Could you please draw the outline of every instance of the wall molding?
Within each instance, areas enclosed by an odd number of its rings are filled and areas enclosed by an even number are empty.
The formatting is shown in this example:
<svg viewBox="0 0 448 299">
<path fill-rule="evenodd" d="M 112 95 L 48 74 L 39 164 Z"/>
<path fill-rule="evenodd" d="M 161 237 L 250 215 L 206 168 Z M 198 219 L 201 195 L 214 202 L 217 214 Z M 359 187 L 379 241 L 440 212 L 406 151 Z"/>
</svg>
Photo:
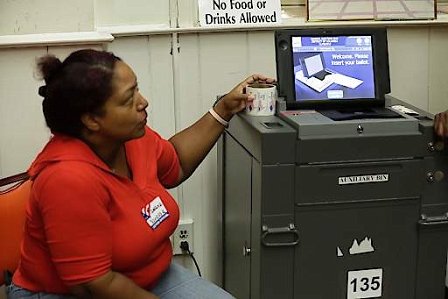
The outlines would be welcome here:
<svg viewBox="0 0 448 299">
<path fill-rule="evenodd" d="M 196 27 L 198 26 L 176 28 L 170 27 L 166 24 L 151 24 L 116 26 L 107 26 L 94 28 L 97 31 L 81 32 L 57 33 L 24 34 L 22 35 L 0 35 L 0 48 L 9 48 L 32 47 L 42 46 L 99 44 L 112 42 L 115 37 L 150 35 L 193 33 L 210 33 L 229 32 L 266 30 L 289 29 L 320 27 L 348 27 L 355 26 L 376 27 L 380 26 L 393 27 L 415 27 L 448 26 L 448 14 L 440 14 L 436 20 L 415 20 L 393 21 L 376 21 L 372 20 L 360 21 L 333 21 L 311 22 L 306 21 L 304 17 L 292 18 L 285 18 L 281 24 L 265 26 L 261 25 L 232 27 L 234 26 L 216 27 Z"/>
<path fill-rule="evenodd" d="M 0 36 L 0 48 L 32 47 L 46 46 L 63 45 L 95 44 L 108 43 L 113 41 L 115 37 L 111 34 L 106 32 L 99 32 L 93 31 L 91 32 L 81 32 L 59 33 L 44 33 L 34 34 L 12 35 L 6 35 Z"/>
</svg>

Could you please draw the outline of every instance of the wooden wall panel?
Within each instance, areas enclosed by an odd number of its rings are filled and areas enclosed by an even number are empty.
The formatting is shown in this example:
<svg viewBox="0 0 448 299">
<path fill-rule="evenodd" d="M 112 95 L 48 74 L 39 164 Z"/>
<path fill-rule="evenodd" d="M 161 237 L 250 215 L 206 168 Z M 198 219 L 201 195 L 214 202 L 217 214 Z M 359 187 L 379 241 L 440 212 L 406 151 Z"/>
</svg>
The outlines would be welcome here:
<svg viewBox="0 0 448 299">
<path fill-rule="evenodd" d="M 182 34 L 179 38 L 180 49 L 176 77 L 176 99 L 178 103 L 176 113 L 181 128 L 188 126 L 204 114 L 212 105 L 217 96 L 226 93 L 248 76 L 255 72 L 275 77 L 275 60 L 272 32 L 234 32 L 227 33 Z M 218 233 L 218 224 L 216 220 L 218 215 L 217 196 L 217 157 L 216 148 L 214 148 L 195 173 L 182 187 L 182 217 L 187 218 L 193 218 L 195 222 L 195 251 L 197 255 L 205 277 L 220 284 L 221 279 L 221 267 L 218 256 L 219 250 L 218 245 L 220 241 Z"/>
<path fill-rule="evenodd" d="M 429 105 L 428 88 L 428 78 L 429 68 L 428 64 L 429 46 L 429 28 L 425 27 L 402 28 L 399 27 L 395 28 L 388 28 L 389 57 L 390 65 L 391 89 L 391 95 L 392 95 L 422 109 L 428 109 Z"/>
<path fill-rule="evenodd" d="M 276 63 L 275 52 L 274 31 L 253 31 L 248 34 L 247 45 L 248 49 L 247 52 L 249 64 L 249 73 L 258 73 L 263 74 L 270 77 L 276 78 Z"/>
<path fill-rule="evenodd" d="M 134 71 L 137 76 L 141 94 L 149 101 L 148 114 L 148 124 L 166 138 L 171 137 L 175 131 L 174 106 L 173 68 L 172 64 L 171 47 L 171 37 L 168 35 L 158 35 L 150 37 L 144 36 L 118 38 L 107 46 L 107 50 L 114 52 L 117 56 L 121 57 Z"/>
<path fill-rule="evenodd" d="M 94 31 L 94 6 L 92 0 L 63 1 L 57 0 L 48 0 L 42 1 L 28 0 L 2 1 L 0 3 L 0 35 L 26 34 L 43 33 L 69 32 L 90 31 Z"/>
<path fill-rule="evenodd" d="M 95 26 L 124 26 L 148 24 L 162 24 L 169 25 L 169 18 L 170 0 L 134 0 L 130 1 L 126 0 L 95 0 Z"/>
<path fill-rule="evenodd" d="M 41 107 L 42 99 L 37 93 L 38 87 L 43 84 L 34 77 L 35 59 L 39 56 L 46 53 L 46 48 L 28 48 L 26 49 L 4 49 L 0 50 L 0 69 L 2 72 L 0 79 L 0 177 L 4 177 L 18 173 L 27 170 L 30 164 L 45 142 L 48 140 L 49 134 L 45 124 Z"/>
<path fill-rule="evenodd" d="M 69 55 L 73 52 L 78 50 L 85 49 L 89 49 L 102 50 L 102 47 L 99 45 L 74 45 L 70 46 L 54 46 L 48 47 L 48 53 L 51 54 L 55 55 L 57 57 L 62 61 Z"/>
<path fill-rule="evenodd" d="M 149 103 L 147 110 L 148 116 L 148 125 L 159 133 L 163 137 L 167 139 L 174 135 L 176 128 L 175 112 L 172 56 L 171 54 L 172 40 L 170 35 L 156 35 L 152 36 L 121 37 L 116 39 L 104 49 L 112 52 L 116 55 L 122 58 L 133 70 L 137 77 L 140 91 Z M 181 206 L 182 203 L 178 188 L 170 189 L 169 191 Z"/>
<path fill-rule="evenodd" d="M 429 42 L 429 59 L 428 66 L 430 71 L 428 75 L 429 84 L 428 88 L 429 100 L 429 111 L 433 113 L 437 113 L 448 109 L 448 31 L 448 27 L 434 27 L 430 29 Z"/>
<path fill-rule="evenodd" d="M 177 17 L 177 24 L 180 28 L 185 27 L 193 27 L 198 25 L 199 24 L 199 20 L 198 1 L 196 0 L 171 0 L 172 2 L 176 2 L 177 8 L 177 10 L 179 13 Z"/>
</svg>

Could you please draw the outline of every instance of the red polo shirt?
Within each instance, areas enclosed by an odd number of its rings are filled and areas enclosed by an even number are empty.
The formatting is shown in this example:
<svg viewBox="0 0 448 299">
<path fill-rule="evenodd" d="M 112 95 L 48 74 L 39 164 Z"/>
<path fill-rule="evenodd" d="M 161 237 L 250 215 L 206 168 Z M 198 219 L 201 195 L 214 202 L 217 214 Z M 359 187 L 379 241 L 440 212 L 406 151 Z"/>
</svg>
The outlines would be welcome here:
<svg viewBox="0 0 448 299">
<path fill-rule="evenodd" d="M 177 204 L 164 187 L 172 185 L 177 181 L 179 170 L 179 162 L 173 146 L 148 127 L 145 135 L 141 138 L 129 141 L 125 145 L 127 159 L 133 175 L 133 180 L 113 173 L 84 142 L 78 139 L 56 134 L 38 156 L 29 169 L 33 182 L 31 196 L 26 210 L 27 214 L 24 237 L 21 248 L 21 260 L 13 279 L 15 284 L 32 291 L 65 294 L 69 293 L 68 287 L 88 282 L 103 275 L 110 270 L 122 273 L 144 288 L 151 288 L 171 262 L 172 250 L 169 238 L 177 226 L 179 218 L 179 210 Z"/>
</svg>

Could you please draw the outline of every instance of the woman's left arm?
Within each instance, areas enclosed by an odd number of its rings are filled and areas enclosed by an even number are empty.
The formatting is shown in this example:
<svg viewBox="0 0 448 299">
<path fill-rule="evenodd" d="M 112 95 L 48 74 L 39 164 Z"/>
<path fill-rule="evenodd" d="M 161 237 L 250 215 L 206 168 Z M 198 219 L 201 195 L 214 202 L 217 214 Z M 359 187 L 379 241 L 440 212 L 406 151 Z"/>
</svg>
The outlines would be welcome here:
<svg viewBox="0 0 448 299">
<path fill-rule="evenodd" d="M 171 137 L 169 140 L 173 145 L 177 153 L 180 163 L 180 171 L 177 185 L 186 180 L 203 160 L 212 148 L 225 128 L 225 126 L 215 118 L 212 114 L 208 112 L 192 125 Z M 256 81 L 261 82 L 271 83 L 276 80 L 266 77 L 262 75 L 254 74 L 244 80 L 236 86 L 213 107 L 215 113 L 219 115 L 215 116 L 228 122 L 234 115 L 245 108 L 246 102 L 253 100 L 245 94 L 246 86 Z"/>
</svg>

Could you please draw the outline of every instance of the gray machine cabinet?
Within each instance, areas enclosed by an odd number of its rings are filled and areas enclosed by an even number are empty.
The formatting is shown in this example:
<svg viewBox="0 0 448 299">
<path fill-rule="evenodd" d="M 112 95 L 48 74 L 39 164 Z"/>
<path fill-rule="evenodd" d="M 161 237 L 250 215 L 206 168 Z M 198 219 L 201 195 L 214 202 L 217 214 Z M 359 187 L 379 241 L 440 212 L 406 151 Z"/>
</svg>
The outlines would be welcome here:
<svg viewBox="0 0 448 299">
<path fill-rule="evenodd" d="M 417 118 L 404 116 L 396 127 L 393 120 L 362 120 L 363 132 L 356 131 L 360 121 L 354 121 L 330 125 L 315 115 L 313 120 L 294 119 L 295 115 L 262 116 L 236 115 L 218 143 L 219 181 L 223 243 L 223 286 L 238 299 L 328 299 L 380 298 L 391 299 L 444 299 L 448 221 L 447 150 L 444 143 L 434 140 L 432 115 L 410 106 L 421 113 Z M 392 103 L 405 104 L 397 99 L 389 98 Z"/>
<path fill-rule="evenodd" d="M 345 204 L 316 205 L 297 208 L 296 212 L 297 226 L 300 230 L 301 242 L 297 247 L 295 257 L 295 293 L 301 295 L 291 298 L 308 298 L 312 299 L 329 298 L 347 298 L 346 293 L 348 288 L 355 288 L 354 282 L 348 280 L 347 275 L 349 271 L 368 269 L 382 269 L 383 273 L 382 282 L 382 298 L 415 298 L 413 286 L 415 282 L 417 246 L 417 235 L 415 231 L 415 221 L 419 215 L 419 202 L 418 198 L 403 200 L 395 200 L 376 202 L 365 202 Z M 348 250 L 352 245 L 355 238 L 359 243 L 367 238 L 371 240 L 375 250 L 374 254 L 361 254 L 351 255 Z M 337 249 L 335 245 L 339 245 L 341 255 L 337 257 Z"/>
<path fill-rule="evenodd" d="M 236 134 L 247 146 L 243 147 L 236 139 L 226 132 L 222 137 L 219 143 L 221 173 L 219 186 L 222 195 L 223 219 L 223 243 L 225 260 L 223 280 L 226 287 L 236 298 L 278 298 L 278 288 L 282 289 L 287 298 L 292 298 L 294 281 L 293 270 L 294 248 L 298 237 L 294 230 L 290 230 L 290 225 L 294 223 L 294 165 L 296 132 L 285 123 L 273 117 L 261 117 L 249 126 L 244 126 L 252 120 L 237 117 L 231 121 L 233 126 L 239 123 L 243 126 Z M 281 128 L 270 122 L 283 123 Z M 262 146 L 267 152 L 256 151 Z M 254 130 L 264 132 L 264 134 L 254 134 Z M 274 276 L 262 275 L 269 272 Z M 261 164 L 261 159 L 269 162 Z M 269 125 L 276 126 L 270 130 Z"/>
</svg>

